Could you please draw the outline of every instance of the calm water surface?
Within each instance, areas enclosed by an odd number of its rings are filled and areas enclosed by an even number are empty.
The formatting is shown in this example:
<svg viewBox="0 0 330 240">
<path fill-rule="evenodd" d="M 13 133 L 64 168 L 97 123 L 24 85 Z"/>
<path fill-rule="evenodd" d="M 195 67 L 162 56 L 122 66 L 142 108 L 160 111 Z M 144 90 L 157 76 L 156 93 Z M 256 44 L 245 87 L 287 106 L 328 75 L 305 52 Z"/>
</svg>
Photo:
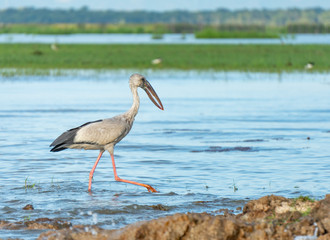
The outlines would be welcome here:
<svg viewBox="0 0 330 240">
<path fill-rule="evenodd" d="M 0 43 L 39 43 L 50 44 L 54 43 L 65 44 L 89 44 L 93 43 L 98 44 L 146 44 L 150 43 L 155 44 L 330 44 L 330 34 L 300 34 L 290 35 L 287 37 L 283 37 L 279 39 L 199 39 L 195 38 L 194 34 L 164 34 L 162 39 L 153 39 L 151 34 L 70 34 L 60 35 L 16 34 L 0 34 Z"/>
<path fill-rule="evenodd" d="M 88 177 L 97 155 L 98 151 L 68 150 L 56 153 L 49 152 L 49 144 L 64 131 L 89 121 L 109 117 L 126 111 L 131 105 L 127 71 L 101 73 L 85 72 L 64 76 L 25 76 L 0 79 L 0 219 L 14 222 L 41 217 L 55 218 L 70 221 L 74 224 L 94 224 L 107 229 L 118 228 L 127 224 L 180 212 L 214 212 L 221 208 L 235 209 L 250 200 L 269 194 L 275 194 L 290 197 L 305 195 L 318 199 L 329 193 L 330 179 L 330 74 L 264 74 L 197 72 L 144 72 L 162 100 L 166 111 L 161 111 L 150 102 L 144 91 L 140 90 L 141 106 L 132 130 L 114 149 L 119 177 L 150 184 L 160 193 L 148 193 L 144 188 L 114 181 L 109 153 L 104 154 L 94 174 L 93 193 L 88 195 Z M 0 238 L 17 237 L 33 240 L 41 231 L 18 231 L 0 230 Z M 27 204 L 32 204 L 36 210 L 30 212 L 21 209 Z M 153 209 L 158 203 L 163 205 L 162 210 Z"/>
</svg>

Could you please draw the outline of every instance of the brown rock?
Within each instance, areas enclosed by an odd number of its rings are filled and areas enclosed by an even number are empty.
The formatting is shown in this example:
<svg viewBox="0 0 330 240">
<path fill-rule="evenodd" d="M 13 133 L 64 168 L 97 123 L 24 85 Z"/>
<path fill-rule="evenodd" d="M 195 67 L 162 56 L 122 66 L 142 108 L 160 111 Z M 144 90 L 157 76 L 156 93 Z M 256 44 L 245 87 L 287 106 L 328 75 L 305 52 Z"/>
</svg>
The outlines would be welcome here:
<svg viewBox="0 0 330 240">
<path fill-rule="evenodd" d="M 268 239 L 267 233 L 265 231 L 261 230 L 257 230 L 253 232 L 252 232 L 249 237 L 249 239 L 259 240 L 263 240 Z"/>
<path fill-rule="evenodd" d="M 202 236 L 206 239 L 218 239 L 223 236 L 225 231 L 229 231 L 229 235 L 238 235 L 238 227 L 231 221 L 224 221 L 219 217 L 217 218 L 207 214 L 187 213 L 189 214 L 176 214 L 171 216 L 150 221 L 135 225 L 131 225 L 119 231 L 114 232 L 114 237 L 117 239 L 157 239 L 161 240 L 170 239 L 180 239 L 184 238 L 189 239 L 198 239 Z"/>
<path fill-rule="evenodd" d="M 77 226 L 73 228 L 60 230 L 58 231 L 49 231 L 41 234 L 38 238 L 38 240 L 46 240 L 44 239 L 51 240 L 103 240 L 112 239 L 108 237 L 111 234 L 112 230 L 104 230 L 97 227 Z"/>
<path fill-rule="evenodd" d="M 329 240 L 330 238 L 330 233 L 328 233 L 324 235 L 317 238 L 317 240 Z"/>
<path fill-rule="evenodd" d="M 272 215 L 277 213 L 278 212 L 283 213 L 287 211 L 287 208 L 282 209 L 282 205 L 288 205 L 289 200 L 283 197 L 271 195 L 270 196 L 266 196 L 261 198 L 257 200 L 253 200 L 249 202 L 244 206 L 243 211 L 243 216 L 244 220 L 250 221 L 254 219 L 260 218 L 264 218 L 266 216 Z M 275 208 L 280 208 L 277 212 Z"/>
<path fill-rule="evenodd" d="M 31 221 L 25 221 L 24 224 L 27 227 L 24 229 L 52 229 L 57 230 L 65 228 L 69 228 L 71 225 L 71 223 L 65 222 L 58 220 L 51 219 L 47 218 L 38 218 L 38 219 Z"/>
<path fill-rule="evenodd" d="M 0 229 L 16 230 L 23 229 L 31 230 L 34 229 L 50 229 L 57 230 L 71 227 L 71 223 L 65 222 L 63 221 L 46 218 L 39 218 L 35 220 L 15 222 L 1 221 L 0 222 Z"/>
<path fill-rule="evenodd" d="M 327 194 L 325 198 L 325 199 L 316 202 L 315 207 L 312 209 L 311 214 L 311 215 L 315 220 L 317 222 L 320 229 L 320 233 L 322 234 L 326 233 L 330 233 L 330 194 Z"/>
<path fill-rule="evenodd" d="M 119 240 L 152 239 L 164 240 L 177 239 L 190 239 L 194 240 L 205 239 L 237 239 L 240 233 L 239 224 L 233 219 L 227 219 L 221 216 L 213 216 L 203 213 L 202 214 L 196 213 L 189 213 L 187 214 L 176 214 L 171 216 L 149 221 L 130 225 L 124 228 L 117 230 L 95 230 L 92 236 L 90 231 L 86 232 L 84 229 L 75 227 L 71 230 L 65 229 L 60 231 L 43 233 L 39 237 L 39 239 L 115 239 Z"/>
<path fill-rule="evenodd" d="M 152 205 L 151 208 L 153 208 L 155 210 L 165 211 L 169 211 L 169 207 L 166 206 L 161 204 L 156 204 L 158 205 Z"/>
<path fill-rule="evenodd" d="M 26 210 L 34 210 L 34 209 L 33 205 L 29 204 L 28 204 L 21 209 Z"/>
</svg>

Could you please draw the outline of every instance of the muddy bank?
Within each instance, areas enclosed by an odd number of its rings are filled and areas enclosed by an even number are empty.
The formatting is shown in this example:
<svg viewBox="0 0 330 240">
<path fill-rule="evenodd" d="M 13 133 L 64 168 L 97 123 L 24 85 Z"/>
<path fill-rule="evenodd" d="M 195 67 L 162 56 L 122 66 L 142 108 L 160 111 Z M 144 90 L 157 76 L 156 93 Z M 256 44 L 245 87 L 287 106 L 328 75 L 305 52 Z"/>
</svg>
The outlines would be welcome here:
<svg viewBox="0 0 330 240">
<path fill-rule="evenodd" d="M 11 223 L 4 221 L 0 221 L 0 229 L 54 229 L 40 234 L 39 239 L 77 239 L 81 240 L 88 239 L 161 239 L 240 239 L 245 240 L 284 239 L 306 240 L 319 239 L 323 240 L 330 239 L 330 193 L 322 200 L 318 201 L 314 201 L 308 198 L 301 197 L 297 199 L 289 199 L 278 196 L 266 196 L 259 199 L 248 202 L 244 207 L 242 213 L 235 215 L 228 211 L 219 210 L 220 215 L 213 215 L 205 213 L 198 213 L 178 214 L 149 221 L 132 224 L 120 229 L 114 230 L 105 230 L 94 226 L 72 225 L 66 222 L 44 218 L 37 219 L 33 221 Z"/>
</svg>

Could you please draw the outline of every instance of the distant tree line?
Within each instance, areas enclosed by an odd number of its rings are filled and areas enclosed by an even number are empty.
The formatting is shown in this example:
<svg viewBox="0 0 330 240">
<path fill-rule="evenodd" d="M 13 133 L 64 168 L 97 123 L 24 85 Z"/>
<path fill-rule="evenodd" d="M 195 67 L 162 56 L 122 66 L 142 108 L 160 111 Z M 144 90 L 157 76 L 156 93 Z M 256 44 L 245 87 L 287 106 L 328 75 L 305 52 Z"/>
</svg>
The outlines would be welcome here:
<svg viewBox="0 0 330 240">
<path fill-rule="evenodd" d="M 155 23 L 180 24 L 204 25 L 254 25 L 277 26 L 286 26 L 291 24 L 293 27 L 298 25 L 296 24 L 326 26 L 330 25 L 330 10 L 326 10 L 321 8 L 299 9 L 298 8 L 269 10 L 265 9 L 259 10 L 237 10 L 233 11 L 226 9 L 218 9 L 211 11 L 180 11 L 182 10 L 160 12 L 152 11 L 125 11 L 103 10 L 91 10 L 86 7 L 78 9 L 57 9 L 35 8 L 30 7 L 17 9 L 11 8 L 0 10 L 0 23 L 4 24 L 17 23 L 39 23 L 43 24 L 64 23 L 94 23 L 103 24 L 112 23 L 114 24 L 123 23 L 127 24 L 132 23 L 136 24 Z"/>
<path fill-rule="evenodd" d="M 289 33 L 330 33 L 330 25 L 318 24 L 301 24 L 295 23 L 297 24 L 288 24 L 286 27 L 286 32 Z"/>
</svg>

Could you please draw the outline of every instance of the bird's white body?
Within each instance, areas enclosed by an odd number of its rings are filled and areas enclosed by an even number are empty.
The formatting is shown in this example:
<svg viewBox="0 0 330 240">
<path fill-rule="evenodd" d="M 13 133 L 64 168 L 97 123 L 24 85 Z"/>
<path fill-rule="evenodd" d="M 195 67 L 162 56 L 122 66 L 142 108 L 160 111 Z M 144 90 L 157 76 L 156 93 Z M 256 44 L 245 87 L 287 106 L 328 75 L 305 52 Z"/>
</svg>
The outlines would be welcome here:
<svg viewBox="0 0 330 240">
<path fill-rule="evenodd" d="M 74 143 L 68 148 L 82 148 L 86 150 L 107 150 L 114 147 L 114 145 L 124 138 L 130 131 L 134 121 L 129 121 L 124 114 L 111 118 L 105 119 L 99 122 L 92 123 L 85 126 L 78 130 L 74 139 Z"/>
</svg>

